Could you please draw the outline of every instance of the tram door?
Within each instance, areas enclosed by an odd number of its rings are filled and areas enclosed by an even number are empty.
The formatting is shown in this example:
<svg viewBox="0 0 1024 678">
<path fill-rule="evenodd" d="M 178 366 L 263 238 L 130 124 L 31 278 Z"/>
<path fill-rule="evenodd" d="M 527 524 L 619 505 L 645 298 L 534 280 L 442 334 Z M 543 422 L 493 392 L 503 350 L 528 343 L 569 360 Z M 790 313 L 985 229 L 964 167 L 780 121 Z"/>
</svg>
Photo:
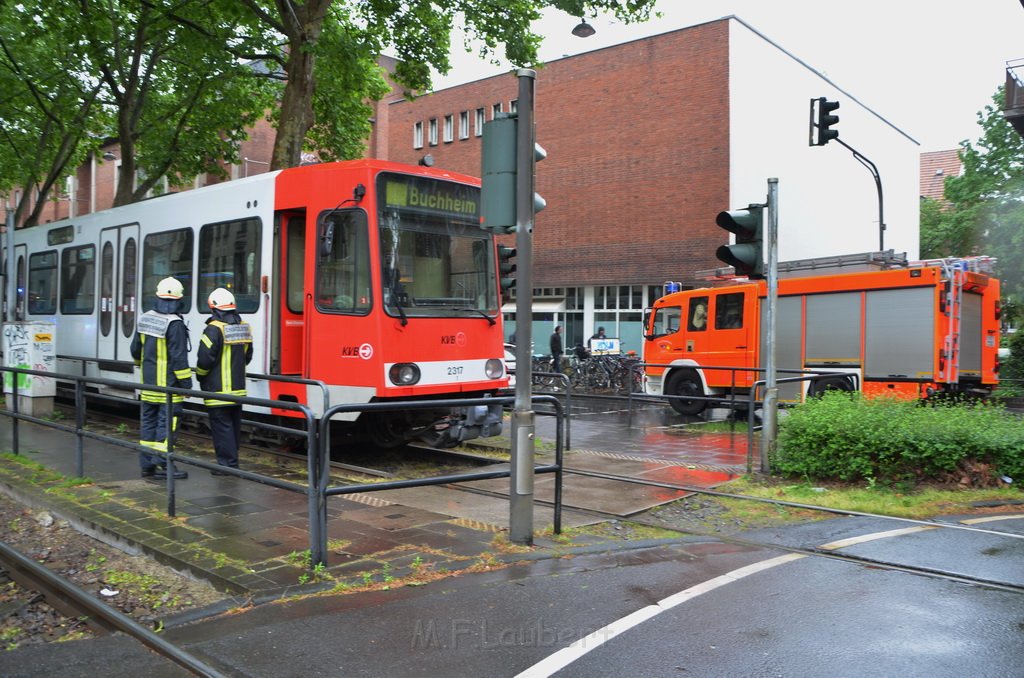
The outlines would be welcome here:
<svg viewBox="0 0 1024 678">
<path fill-rule="evenodd" d="M 272 339 L 272 354 L 271 373 L 276 374 L 301 376 L 304 362 L 304 336 L 305 319 L 303 314 L 306 241 L 305 212 L 282 212 L 277 215 L 277 230 L 275 264 L 276 272 L 274 276 L 274 335 Z"/>
<path fill-rule="evenodd" d="M 139 229 L 137 223 L 105 229 L 101 232 L 99 247 L 99 266 L 100 278 L 97 335 L 97 357 L 103 360 L 131 361 L 130 343 L 135 330 L 138 310 L 137 289 L 137 275 L 139 259 Z"/>
</svg>

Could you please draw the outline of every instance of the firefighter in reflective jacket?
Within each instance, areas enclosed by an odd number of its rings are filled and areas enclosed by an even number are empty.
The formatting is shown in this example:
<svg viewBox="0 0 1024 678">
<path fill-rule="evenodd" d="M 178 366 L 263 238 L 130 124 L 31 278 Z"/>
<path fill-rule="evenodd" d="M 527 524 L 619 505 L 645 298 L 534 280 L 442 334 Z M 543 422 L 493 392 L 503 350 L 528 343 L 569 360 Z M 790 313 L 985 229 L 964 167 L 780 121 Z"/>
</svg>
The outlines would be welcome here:
<svg viewBox="0 0 1024 678">
<path fill-rule="evenodd" d="M 187 328 L 179 312 L 184 286 L 176 279 L 168 276 L 157 284 L 155 308 L 141 315 L 130 348 L 135 364 L 141 367 L 141 382 L 146 385 L 192 389 L 192 372 L 188 363 L 190 348 Z M 144 447 L 163 452 L 167 452 L 167 393 L 142 388 L 140 392 L 141 405 L 140 444 Z M 140 451 L 139 457 L 142 477 L 166 477 L 165 462 L 162 457 Z M 184 396 L 172 395 L 171 432 L 175 432 L 182 412 Z M 175 478 L 187 478 L 187 472 L 175 471 Z"/>
<path fill-rule="evenodd" d="M 242 321 L 236 309 L 234 295 L 227 289 L 217 288 L 209 295 L 208 304 L 212 312 L 199 344 L 196 370 L 202 390 L 217 394 L 246 396 L 246 366 L 252 358 L 252 335 L 250 325 Z M 204 401 L 208 409 L 212 436 L 218 465 L 233 468 L 238 468 L 238 452 L 241 430 L 241 404 L 232 401 L 209 397 Z M 223 472 L 214 471 L 213 475 L 223 475 Z"/>
</svg>

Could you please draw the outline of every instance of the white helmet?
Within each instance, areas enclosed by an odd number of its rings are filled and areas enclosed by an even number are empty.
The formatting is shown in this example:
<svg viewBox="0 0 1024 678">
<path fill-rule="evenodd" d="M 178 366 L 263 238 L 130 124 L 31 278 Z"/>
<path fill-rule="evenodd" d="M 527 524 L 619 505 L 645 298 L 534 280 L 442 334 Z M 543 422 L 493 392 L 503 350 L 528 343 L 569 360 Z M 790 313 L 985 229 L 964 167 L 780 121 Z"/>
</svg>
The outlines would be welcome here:
<svg viewBox="0 0 1024 678">
<path fill-rule="evenodd" d="M 167 277 L 158 283 L 156 291 L 156 295 L 161 298 L 168 299 L 182 299 L 184 290 L 182 283 L 173 277 Z"/>
<path fill-rule="evenodd" d="M 222 310 L 236 310 L 235 296 L 228 290 L 222 287 L 214 290 L 208 297 L 208 303 L 211 308 Z"/>
</svg>

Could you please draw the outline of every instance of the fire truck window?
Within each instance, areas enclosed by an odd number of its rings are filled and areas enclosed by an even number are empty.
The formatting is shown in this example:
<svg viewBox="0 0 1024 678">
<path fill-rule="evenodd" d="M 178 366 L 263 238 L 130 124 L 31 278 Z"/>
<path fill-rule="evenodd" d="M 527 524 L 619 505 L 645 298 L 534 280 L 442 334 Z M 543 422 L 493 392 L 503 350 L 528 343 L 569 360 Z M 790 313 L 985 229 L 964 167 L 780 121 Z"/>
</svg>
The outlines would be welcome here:
<svg viewBox="0 0 1024 678">
<path fill-rule="evenodd" d="M 682 313 L 681 307 L 674 306 L 672 307 L 661 307 L 656 310 L 653 325 L 653 336 L 663 336 L 678 332 L 680 328 L 680 320 Z"/>
<path fill-rule="evenodd" d="M 691 298 L 689 306 L 688 323 L 688 331 L 704 331 L 707 327 L 707 320 L 708 298 L 707 296 Z"/>
<path fill-rule="evenodd" d="M 738 329 L 742 327 L 743 305 L 743 293 L 734 293 L 732 294 L 722 294 L 718 296 L 716 301 L 715 324 L 715 329 Z"/>
</svg>

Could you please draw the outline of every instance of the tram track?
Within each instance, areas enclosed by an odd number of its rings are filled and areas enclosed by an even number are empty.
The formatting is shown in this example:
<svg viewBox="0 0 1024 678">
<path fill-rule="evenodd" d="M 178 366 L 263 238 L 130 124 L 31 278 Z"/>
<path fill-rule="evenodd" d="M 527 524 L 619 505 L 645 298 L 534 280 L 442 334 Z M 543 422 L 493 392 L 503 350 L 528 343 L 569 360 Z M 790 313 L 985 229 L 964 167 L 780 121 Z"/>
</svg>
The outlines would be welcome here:
<svg viewBox="0 0 1024 678">
<path fill-rule="evenodd" d="M 1023 535 L 972 525 L 898 517 L 719 491 L 710 488 L 656 481 L 566 466 L 563 472 L 568 476 L 587 477 L 712 497 L 760 502 L 781 507 L 827 513 L 831 515 L 868 518 L 932 529 L 951 529 L 1012 539 L 1024 539 Z M 1024 585 L 967 575 L 946 570 L 887 562 L 865 557 L 841 553 L 820 547 L 802 547 L 709 532 L 687 527 L 684 533 L 747 547 L 779 550 L 810 557 L 827 558 L 864 566 L 937 578 L 1024 594 Z M 460 451 L 445 450 L 416 446 L 391 452 L 401 456 L 412 453 L 420 462 L 425 454 L 474 466 L 502 463 L 506 460 Z M 343 476 L 348 473 L 391 479 L 411 477 L 400 468 L 391 470 L 332 460 L 331 468 Z M 623 515 L 594 509 L 572 506 L 572 511 L 606 520 L 625 520 L 649 527 L 666 528 L 665 523 L 638 513 Z M 269 454 L 291 463 L 301 462 L 304 468 L 306 458 L 304 454 L 253 446 L 253 453 Z M 504 493 L 481 488 L 450 484 L 443 486 L 452 491 L 506 498 Z M 552 502 L 535 498 L 537 505 L 552 506 Z"/>
<path fill-rule="evenodd" d="M 156 633 L 99 600 L 72 583 L 3 542 L 0 542 L 0 567 L 9 577 L 26 590 L 35 591 L 44 598 L 45 602 L 71 619 L 82 619 L 96 635 L 107 635 L 117 632 L 126 634 L 159 655 L 181 666 L 197 676 L 219 677 L 223 674 L 186 650 L 167 641 Z"/>
</svg>

